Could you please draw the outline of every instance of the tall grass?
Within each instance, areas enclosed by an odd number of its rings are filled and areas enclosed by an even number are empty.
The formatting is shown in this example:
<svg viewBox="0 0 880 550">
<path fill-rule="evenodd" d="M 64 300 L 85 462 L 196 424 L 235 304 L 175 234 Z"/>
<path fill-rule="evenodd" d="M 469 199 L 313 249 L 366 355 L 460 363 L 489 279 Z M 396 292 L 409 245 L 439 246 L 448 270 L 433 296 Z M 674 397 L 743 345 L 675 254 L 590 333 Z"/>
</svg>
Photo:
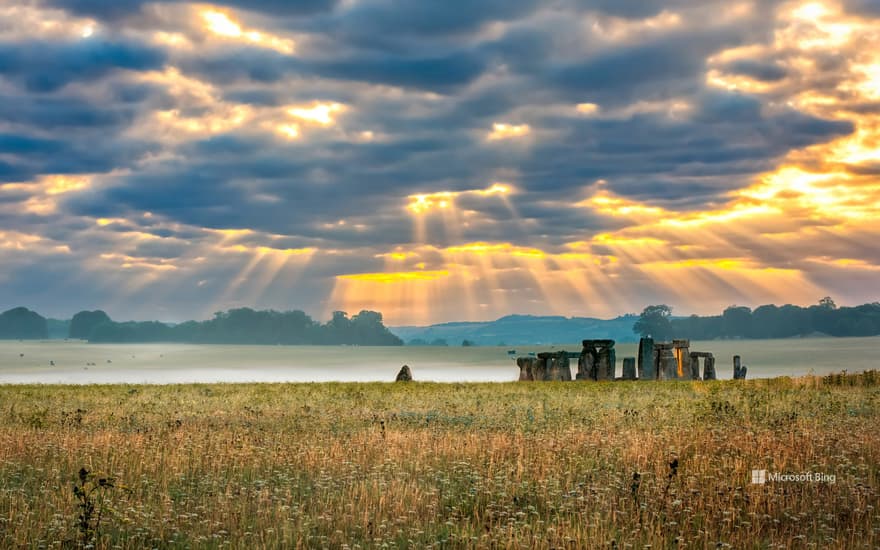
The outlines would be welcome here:
<svg viewBox="0 0 880 550">
<path fill-rule="evenodd" d="M 692 547 L 749 548 L 874 548 L 880 546 L 880 391 L 877 374 L 703 383 L 299 384 L 132 386 L 0 386 L 0 548 L 76 546 L 78 506 L 73 490 L 82 467 L 99 478 L 113 478 L 126 491 L 105 491 L 100 502 L 102 522 L 91 540 L 100 548 L 180 547 L 497 548 Z M 749 483 L 752 468 L 784 473 L 819 472 L 835 475 L 835 483 Z"/>
</svg>

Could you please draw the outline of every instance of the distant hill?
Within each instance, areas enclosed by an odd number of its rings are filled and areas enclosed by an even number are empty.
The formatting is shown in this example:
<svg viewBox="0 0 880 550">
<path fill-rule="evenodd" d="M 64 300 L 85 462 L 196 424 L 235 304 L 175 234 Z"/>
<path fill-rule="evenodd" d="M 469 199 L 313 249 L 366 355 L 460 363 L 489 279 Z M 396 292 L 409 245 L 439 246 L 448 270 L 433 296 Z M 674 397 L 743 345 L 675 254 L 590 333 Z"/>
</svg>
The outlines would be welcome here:
<svg viewBox="0 0 880 550">
<path fill-rule="evenodd" d="M 631 327 L 639 317 L 635 315 L 625 315 L 609 320 L 581 317 L 510 315 L 493 321 L 479 322 L 457 322 L 437 324 L 428 326 L 407 326 L 389 327 L 390 331 L 410 345 L 428 344 L 442 340 L 452 346 L 459 346 L 465 339 L 477 345 L 525 345 L 577 343 L 584 339 L 614 339 L 620 342 L 630 342 L 638 340 Z"/>
<path fill-rule="evenodd" d="M 0 339 L 44 339 L 48 338 L 48 328 L 46 319 L 35 312 L 23 307 L 17 307 L 0 313 Z"/>
</svg>

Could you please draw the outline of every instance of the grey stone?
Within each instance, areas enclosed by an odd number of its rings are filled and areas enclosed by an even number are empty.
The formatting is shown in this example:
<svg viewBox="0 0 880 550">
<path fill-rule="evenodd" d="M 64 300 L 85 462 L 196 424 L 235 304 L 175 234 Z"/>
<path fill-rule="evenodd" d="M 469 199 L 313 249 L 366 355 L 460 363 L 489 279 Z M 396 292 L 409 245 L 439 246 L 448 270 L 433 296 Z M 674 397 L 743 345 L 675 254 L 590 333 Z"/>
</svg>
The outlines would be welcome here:
<svg viewBox="0 0 880 550">
<path fill-rule="evenodd" d="M 400 382 L 412 381 L 413 379 L 411 370 L 408 365 L 403 365 L 400 370 L 396 377 L 395 381 Z"/>
</svg>

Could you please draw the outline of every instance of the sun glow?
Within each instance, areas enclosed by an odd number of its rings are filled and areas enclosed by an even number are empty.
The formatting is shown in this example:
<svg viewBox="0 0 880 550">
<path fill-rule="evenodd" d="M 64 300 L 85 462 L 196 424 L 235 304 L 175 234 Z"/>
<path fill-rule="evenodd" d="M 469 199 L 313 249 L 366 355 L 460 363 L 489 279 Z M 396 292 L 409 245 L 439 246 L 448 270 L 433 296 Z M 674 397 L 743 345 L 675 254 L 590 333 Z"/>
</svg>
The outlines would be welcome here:
<svg viewBox="0 0 880 550">
<path fill-rule="evenodd" d="M 327 126 L 335 123 L 335 114 L 343 112 L 347 106 L 337 103 L 328 103 L 316 102 L 308 106 L 296 106 L 287 109 L 287 113 L 291 116 L 308 123 L 313 123 L 323 126 Z"/>
<path fill-rule="evenodd" d="M 493 123 L 492 129 L 487 135 L 487 139 L 491 141 L 511 139 L 524 137 L 530 134 L 531 130 L 530 126 L 527 124 L 515 125 L 504 123 Z"/>
<path fill-rule="evenodd" d="M 217 36 L 251 43 L 263 47 L 272 49 L 285 54 L 294 54 L 294 41 L 259 31 L 246 29 L 228 13 L 211 9 L 201 12 L 201 17 L 204 22 L 206 30 Z"/>
<path fill-rule="evenodd" d="M 431 193 L 420 193 L 407 196 L 408 202 L 405 209 L 415 214 L 421 214 L 435 210 L 441 209 L 445 209 L 454 207 L 456 199 L 469 196 L 480 197 L 487 197 L 498 196 L 505 200 L 507 195 L 514 193 L 514 188 L 509 184 L 497 182 L 484 189 L 476 189 L 460 191 L 443 191 Z"/>
</svg>

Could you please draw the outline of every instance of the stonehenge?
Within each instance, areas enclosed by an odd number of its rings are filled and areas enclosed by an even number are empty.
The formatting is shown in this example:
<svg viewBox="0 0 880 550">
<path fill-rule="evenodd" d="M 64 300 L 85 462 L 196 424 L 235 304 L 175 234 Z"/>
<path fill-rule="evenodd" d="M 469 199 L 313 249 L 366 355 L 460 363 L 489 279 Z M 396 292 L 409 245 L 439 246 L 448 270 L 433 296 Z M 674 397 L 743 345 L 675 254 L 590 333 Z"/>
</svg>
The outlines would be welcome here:
<svg viewBox="0 0 880 550">
<path fill-rule="evenodd" d="M 690 351 L 690 341 L 686 339 L 674 339 L 669 342 L 655 342 L 653 338 L 640 338 L 638 349 L 638 357 L 623 357 L 622 376 L 616 379 L 616 358 L 615 341 L 611 339 L 586 339 L 582 341 L 582 350 L 579 354 L 565 351 L 544 352 L 516 358 L 516 363 L 520 370 L 519 381 L 572 381 L 571 359 L 577 359 L 577 369 L 574 380 L 610 381 L 619 380 L 638 380 L 642 381 L 657 380 L 716 380 L 715 357 L 711 352 Z M 734 379 L 745 379 L 747 367 L 741 364 L 741 357 L 737 354 L 734 358 Z"/>
</svg>

